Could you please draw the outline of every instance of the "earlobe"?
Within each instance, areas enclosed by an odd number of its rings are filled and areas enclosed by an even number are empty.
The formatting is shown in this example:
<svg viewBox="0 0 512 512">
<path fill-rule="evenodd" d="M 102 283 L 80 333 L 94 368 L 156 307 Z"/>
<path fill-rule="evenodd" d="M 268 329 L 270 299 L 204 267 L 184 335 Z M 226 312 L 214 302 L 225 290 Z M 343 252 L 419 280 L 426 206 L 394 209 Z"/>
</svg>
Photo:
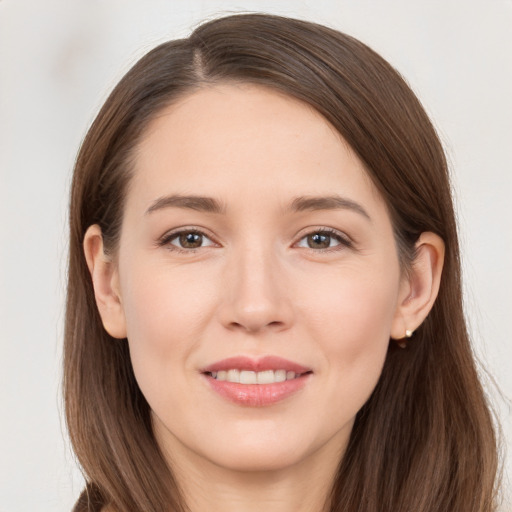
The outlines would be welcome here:
<svg viewBox="0 0 512 512">
<path fill-rule="evenodd" d="M 119 285 L 117 265 L 109 256 L 105 254 L 101 229 L 98 225 L 92 225 L 87 230 L 84 238 L 83 247 L 86 260 L 92 280 L 93 284 L 96 302 L 105 330 L 113 337 L 122 339 L 126 337 L 126 325 L 123 306 L 121 300 Z"/>
<path fill-rule="evenodd" d="M 420 326 L 429 313 L 437 297 L 439 290 L 444 259 L 445 246 L 443 240 L 437 235 L 431 232 L 423 232 L 416 243 L 416 255 L 409 272 L 404 276 L 397 308 L 393 322 L 391 333 L 391 338 L 399 340 L 411 337 L 413 332 Z"/>
</svg>

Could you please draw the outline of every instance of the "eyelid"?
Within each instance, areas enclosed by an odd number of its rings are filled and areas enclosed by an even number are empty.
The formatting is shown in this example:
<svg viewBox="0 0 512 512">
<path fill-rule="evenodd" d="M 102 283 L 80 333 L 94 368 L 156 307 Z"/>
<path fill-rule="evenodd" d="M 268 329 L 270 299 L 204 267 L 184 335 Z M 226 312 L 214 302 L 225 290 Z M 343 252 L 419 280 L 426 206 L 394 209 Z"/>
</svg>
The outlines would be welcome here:
<svg viewBox="0 0 512 512">
<path fill-rule="evenodd" d="M 182 226 L 166 232 L 157 240 L 156 245 L 160 247 L 166 246 L 169 250 L 184 253 L 190 253 L 208 247 L 220 245 L 211 234 L 208 233 L 205 229 L 194 226 Z M 182 233 L 192 233 L 200 235 L 212 242 L 209 245 L 195 248 L 183 248 L 170 243 Z"/>
<path fill-rule="evenodd" d="M 220 245 L 216 240 L 214 236 L 209 233 L 206 229 L 195 226 L 180 226 L 164 233 L 156 242 L 158 247 L 166 246 L 169 250 L 186 253 L 190 253 L 208 247 L 215 246 L 219 247 Z M 306 247 L 301 248 L 318 253 L 322 253 L 350 248 L 354 247 L 354 242 L 346 233 L 330 227 L 323 226 L 304 228 L 297 236 L 293 246 L 297 247 L 298 243 L 308 236 L 316 233 L 325 234 L 334 238 L 340 243 L 336 246 L 322 249 L 317 249 Z M 183 233 L 195 233 L 200 235 L 209 240 L 212 244 L 196 248 L 180 248 L 179 246 L 169 243 Z"/>
<path fill-rule="evenodd" d="M 339 245 L 332 247 L 321 249 L 317 249 L 306 247 L 302 248 L 317 253 L 323 253 L 331 251 L 342 250 L 348 248 L 352 248 L 354 244 L 353 240 L 345 233 L 333 228 L 322 226 L 312 228 L 308 228 L 297 236 L 297 241 L 292 245 L 297 246 L 299 242 L 308 236 L 319 233 L 322 234 L 326 234 L 336 239 L 339 243 Z"/>
</svg>

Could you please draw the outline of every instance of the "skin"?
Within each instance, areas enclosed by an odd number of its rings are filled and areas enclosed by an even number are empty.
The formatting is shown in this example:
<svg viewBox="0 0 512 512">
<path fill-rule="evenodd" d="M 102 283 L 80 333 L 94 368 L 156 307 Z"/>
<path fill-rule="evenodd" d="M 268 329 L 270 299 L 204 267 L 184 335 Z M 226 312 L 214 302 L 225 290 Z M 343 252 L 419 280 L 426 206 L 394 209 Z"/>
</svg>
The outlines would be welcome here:
<svg viewBox="0 0 512 512">
<path fill-rule="evenodd" d="M 152 410 L 156 437 L 174 471 L 191 511 L 238 510 L 298 511 L 325 510 L 326 500 L 338 463 L 345 450 L 356 414 L 371 394 L 379 378 L 391 338 L 403 339 L 406 329 L 414 330 L 428 314 L 437 294 L 443 259 L 443 242 L 431 233 L 423 233 L 417 244 L 417 258 L 410 272 L 401 271 L 387 207 L 356 155 L 326 120 L 304 103 L 265 88 L 241 84 L 220 84 L 196 91 L 160 113 L 152 123 L 138 149 L 134 177 L 127 196 L 119 247 L 114 259 L 104 255 L 99 226 L 90 227 L 83 243 L 104 325 L 112 336 L 128 339 L 136 379 Z M 209 388 L 200 370 L 217 360 L 240 355 L 254 357 L 276 355 L 296 362 L 313 370 L 304 388 L 282 401 L 267 407 L 249 407 L 229 402 Z M 223 208 L 217 213 L 157 201 L 178 194 L 213 197 Z M 296 198 L 335 196 L 346 199 L 342 207 L 296 210 L 290 208 Z M 205 234 L 196 249 L 181 247 L 176 231 L 198 230 Z"/>
</svg>

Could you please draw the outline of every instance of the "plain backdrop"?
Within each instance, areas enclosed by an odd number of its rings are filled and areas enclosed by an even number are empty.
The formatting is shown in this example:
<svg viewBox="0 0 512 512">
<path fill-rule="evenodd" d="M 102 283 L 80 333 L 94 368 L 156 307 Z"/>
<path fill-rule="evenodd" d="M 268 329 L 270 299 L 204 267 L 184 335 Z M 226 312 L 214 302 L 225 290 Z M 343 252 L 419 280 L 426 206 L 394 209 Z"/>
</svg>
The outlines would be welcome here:
<svg viewBox="0 0 512 512">
<path fill-rule="evenodd" d="M 321 22 L 360 38 L 384 56 L 405 76 L 430 113 L 444 143 L 451 165 L 462 242 L 466 307 L 477 354 L 497 385 L 485 385 L 497 409 L 510 452 L 512 438 L 510 399 L 512 395 L 512 224 L 512 2 L 508 0 L 304 0 L 274 1 L 153 0 L 0 0 L 0 512 L 68 512 L 84 484 L 66 440 L 60 396 L 62 328 L 66 258 L 66 213 L 69 182 L 75 154 L 87 128 L 111 88 L 136 59 L 159 42 L 186 35 L 203 19 L 232 12 L 264 11 Z M 510 453 L 506 459 L 511 474 Z"/>
</svg>

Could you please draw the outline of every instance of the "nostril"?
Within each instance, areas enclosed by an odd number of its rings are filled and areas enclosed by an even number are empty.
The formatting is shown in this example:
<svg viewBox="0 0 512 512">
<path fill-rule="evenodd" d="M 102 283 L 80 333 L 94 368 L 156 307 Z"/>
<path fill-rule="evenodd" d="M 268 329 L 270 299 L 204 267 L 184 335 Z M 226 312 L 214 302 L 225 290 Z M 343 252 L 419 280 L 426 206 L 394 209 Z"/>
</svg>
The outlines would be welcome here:
<svg viewBox="0 0 512 512">
<path fill-rule="evenodd" d="M 246 289 L 228 290 L 226 300 L 222 301 L 217 310 L 217 317 L 222 325 L 230 330 L 254 333 L 264 330 L 280 331 L 292 325 L 294 316 L 293 311 L 294 309 L 289 297 L 284 293 L 259 293 L 257 296 L 255 291 Z"/>
<path fill-rule="evenodd" d="M 253 321 L 247 321 L 243 323 L 237 322 L 232 322 L 228 325 L 234 330 L 241 330 L 253 333 L 268 329 L 277 330 L 281 329 L 285 327 L 285 323 L 280 321 L 269 321 L 271 322 L 259 321 L 253 319 Z"/>
</svg>

